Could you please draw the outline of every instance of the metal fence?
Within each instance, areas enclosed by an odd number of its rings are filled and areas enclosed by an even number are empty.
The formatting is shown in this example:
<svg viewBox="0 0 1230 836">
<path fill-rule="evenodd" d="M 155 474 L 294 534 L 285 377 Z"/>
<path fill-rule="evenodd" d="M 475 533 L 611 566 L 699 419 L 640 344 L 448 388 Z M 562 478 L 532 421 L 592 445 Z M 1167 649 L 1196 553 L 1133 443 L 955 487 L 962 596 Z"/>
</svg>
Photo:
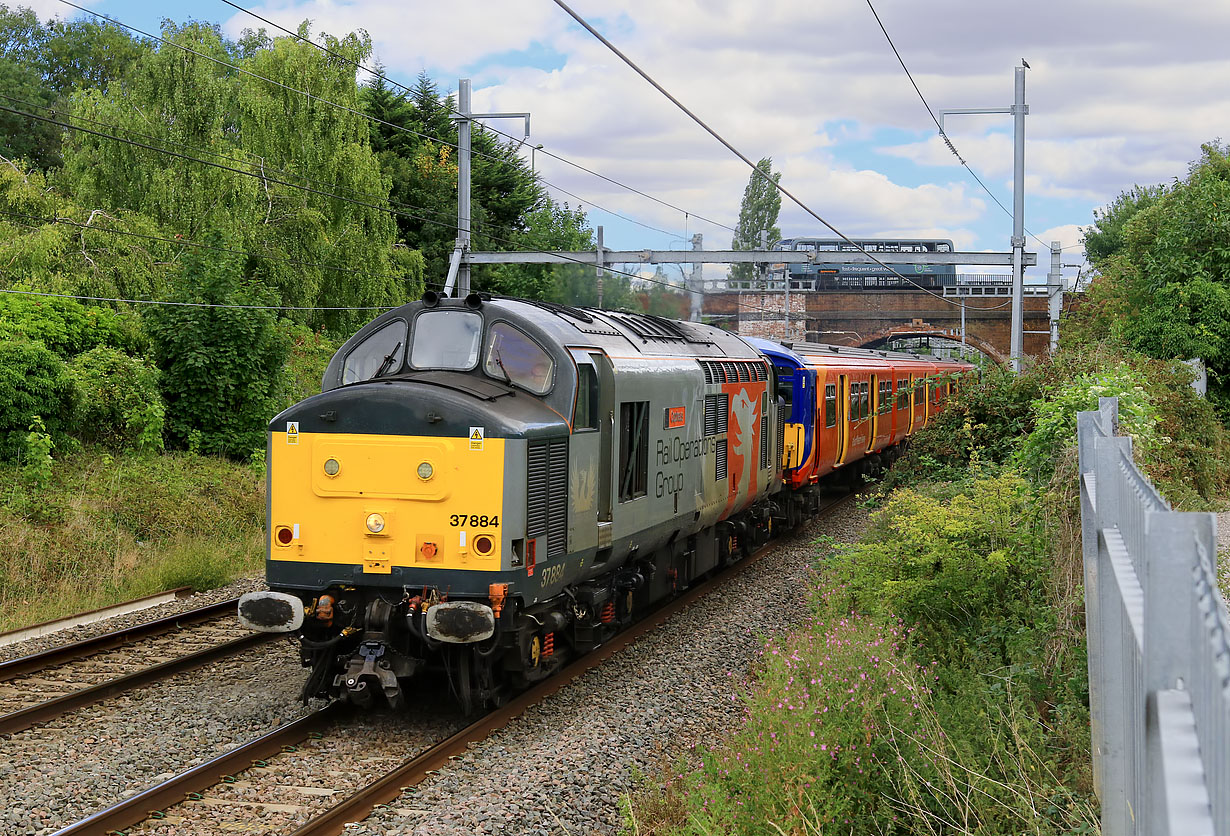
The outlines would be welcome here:
<svg viewBox="0 0 1230 836">
<path fill-rule="evenodd" d="M 1230 627 L 1216 581 L 1216 515 L 1174 512 L 1133 463 L 1130 438 L 1117 437 L 1118 399 L 1102 398 L 1097 411 L 1078 414 L 1083 546 L 1095 788 L 1102 804 L 1102 831 L 1108 836 L 1139 834 L 1182 836 L 1230 835 Z"/>
</svg>

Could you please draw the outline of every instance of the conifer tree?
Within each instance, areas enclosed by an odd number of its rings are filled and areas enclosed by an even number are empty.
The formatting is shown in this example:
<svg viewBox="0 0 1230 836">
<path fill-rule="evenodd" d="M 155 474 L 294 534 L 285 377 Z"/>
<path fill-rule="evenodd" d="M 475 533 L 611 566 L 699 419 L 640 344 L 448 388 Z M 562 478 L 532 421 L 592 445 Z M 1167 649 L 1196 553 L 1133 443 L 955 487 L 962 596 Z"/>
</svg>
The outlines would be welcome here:
<svg viewBox="0 0 1230 836">
<path fill-rule="evenodd" d="M 781 172 L 773 173 L 771 157 L 761 158 L 757 166 L 757 170 L 752 173 L 743 195 L 739 216 L 731 247 L 735 250 L 751 251 L 761 247 L 761 231 L 767 231 L 770 245 L 782 236 L 777 224 L 782 198 L 774 185 L 780 181 Z M 757 272 L 752 264 L 738 264 L 732 266 L 730 275 L 732 279 L 751 280 Z"/>
</svg>

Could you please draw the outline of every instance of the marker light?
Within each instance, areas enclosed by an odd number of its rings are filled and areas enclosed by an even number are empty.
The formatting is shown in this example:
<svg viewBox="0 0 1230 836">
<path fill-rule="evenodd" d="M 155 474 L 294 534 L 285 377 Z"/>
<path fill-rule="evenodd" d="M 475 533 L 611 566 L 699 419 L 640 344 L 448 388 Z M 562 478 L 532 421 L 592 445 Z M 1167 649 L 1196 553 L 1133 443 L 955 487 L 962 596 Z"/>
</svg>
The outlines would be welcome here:
<svg viewBox="0 0 1230 836">
<path fill-rule="evenodd" d="M 424 481 L 430 480 L 434 472 L 433 466 L 429 462 L 425 461 L 419 464 L 417 470 L 417 474 L 420 479 Z"/>
<path fill-rule="evenodd" d="M 378 534 L 385 528 L 385 521 L 382 515 L 378 513 L 373 513 L 368 515 L 366 522 L 366 527 L 371 533 Z"/>
<path fill-rule="evenodd" d="M 327 475 L 331 477 L 336 476 L 340 470 L 340 463 L 334 458 L 328 458 L 324 464 L 324 470 Z"/>
</svg>

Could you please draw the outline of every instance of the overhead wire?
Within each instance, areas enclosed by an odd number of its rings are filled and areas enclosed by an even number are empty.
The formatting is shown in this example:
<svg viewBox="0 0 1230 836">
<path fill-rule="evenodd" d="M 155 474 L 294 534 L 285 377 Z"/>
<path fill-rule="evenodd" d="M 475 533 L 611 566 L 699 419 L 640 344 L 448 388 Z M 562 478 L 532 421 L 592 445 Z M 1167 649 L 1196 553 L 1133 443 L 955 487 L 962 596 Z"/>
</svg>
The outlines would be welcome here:
<svg viewBox="0 0 1230 836">
<path fill-rule="evenodd" d="M 184 160 L 281 185 L 385 212 L 387 208 L 271 177 L 266 174 L 245 170 L 198 158 L 179 152 L 121 137 L 51 118 L 0 105 L 0 111 L 52 124 L 64 128 L 131 145 Z M 492 237 L 496 242 L 519 248 L 515 252 L 555 255 L 565 261 L 584 266 L 590 266 L 585 261 L 549 251 L 524 247 L 520 243 Z M 675 290 L 680 290 L 676 285 L 611 267 L 603 266 L 607 272 Z M 373 310 L 385 308 L 325 308 L 282 306 L 267 306 L 272 309 L 295 310 Z M 131 301 L 143 304 L 158 304 L 149 300 L 108 299 L 81 296 L 77 297 L 100 301 L 125 302 Z M 409 216 L 427 223 L 455 228 L 450 224 L 414 215 Z M 90 227 L 95 230 L 123 234 L 139 235 L 101 227 Z M 180 240 L 175 243 L 214 248 L 194 242 Z M 443 286 L 440 281 L 426 283 L 435 287 Z M 244 251 L 234 251 L 250 256 L 255 254 Z M 393 210 L 392 214 L 409 214 Z"/>
<path fill-rule="evenodd" d="M 959 162 L 988 195 L 1009 217 L 1013 216 L 1012 211 L 1007 208 L 999 198 L 985 183 L 962 156 L 951 139 L 946 133 L 941 123 L 922 92 L 872 3 L 872 0 L 866 0 L 868 6 L 898 61 L 914 89 L 936 126 L 942 140 Z M 1050 245 L 1042 240 L 1026 227 L 1025 232 L 1042 246 L 1049 249 Z"/>
<path fill-rule="evenodd" d="M 457 150 L 457 144 L 399 125 L 264 76 L 232 63 L 150 33 L 106 15 L 93 11 L 68 0 L 58 0 L 63 4 L 115 24 L 159 43 L 172 47 L 248 76 L 258 79 L 292 93 L 296 93 L 321 104 L 330 106 L 376 124 L 437 144 Z M 295 38 L 324 51 L 328 55 L 371 73 L 375 72 L 348 57 L 303 37 L 251 12 L 255 18 L 274 26 Z M 663 234 L 672 235 L 676 233 L 658 228 L 605 207 L 594 201 L 566 192 L 578 200 L 582 200 L 591 207 L 626 221 Z M 500 157 L 478 150 L 471 150 L 472 155 L 498 162 L 507 162 Z M 486 125 L 487 130 L 508 137 L 514 142 L 525 143 Z M 538 177 L 539 181 L 561 191 L 565 190 L 544 178 Z M 386 80 L 409 92 L 408 88 L 384 77 Z M 473 224 L 480 228 L 485 222 L 480 221 Z M 244 10 L 234 4 L 229 4 L 238 9 Z"/>
<path fill-rule="evenodd" d="M 544 148 L 536 148 L 537 152 L 611 184 L 685 215 L 695 218 L 716 227 L 735 232 L 735 228 L 692 212 L 557 154 Z M 230 0 L 220 0 L 225 4 L 277 29 L 286 34 L 316 48 L 337 59 L 348 63 L 409 93 L 413 92 L 410 88 L 380 72 L 301 35 Z M 491 125 L 485 125 L 486 130 L 503 137 L 514 143 L 525 146 L 524 138 L 518 138 Z M 655 228 L 622 216 L 591 201 L 585 201 L 605 212 L 665 234 L 675 235 L 675 233 Z M 566 194 L 572 194 L 556 184 L 544 178 L 540 178 L 544 183 Z M 449 106 L 450 113 L 455 117 L 468 118 L 454 107 Z M 579 200 L 585 199 L 576 195 L 570 195 Z M 445 143 L 456 149 L 456 144 Z"/>
<path fill-rule="evenodd" d="M 337 200 L 367 207 L 380 211 L 387 211 L 427 223 L 454 228 L 453 224 L 439 221 L 411 213 L 383 207 L 364 201 L 344 197 L 338 194 L 271 177 L 264 173 L 257 173 L 198 158 L 165 148 L 161 148 L 147 143 L 143 143 L 62 121 L 53 118 L 26 112 L 0 105 L 0 111 L 6 112 L 43 122 L 53 124 L 63 128 L 93 135 L 99 137 L 128 144 L 158 153 L 162 153 L 177 158 L 207 166 L 217 168 L 241 175 L 249 176 L 292 188 Z M 190 48 L 148 33 L 110 17 L 102 15 L 80 6 L 68 0 L 60 0 L 61 3 L 129 29 L 158 42 L 179 48 L 184 51 L 238 71 L 244 74 L 266 81 L 284 89 L 322 103 L 335 106 L 364 118 L 368 118 L 366 115 L 342 105 L 337 104 L 309 93 L 272 80 L 199 52 Z M 515 252 L 547 254 L 555 255 L 566 261 L 575 263 L 582 266 L 588 265 L 585 261 L 549 251 L 527 247 L 519 243 L 488 235 L 493 241 L 513 247 Z M 669 289 L 679 291 L 679 287 L 668 282 L 664 282 L 648 277 L 604 266 L 604 269 L 611 273 L 628 277 L 647 283 L 665 287 Z M 884 266 L 897 276 L 923 290 L 930 293 L 915 283 L 885 265 L 872 255 L 872 259 Z M 316 45 L 330 55 L 344 58 L 336 53 L 323 47 Z M 766 308 L 757 306 L 749 309 L 767 312 L 773 312 Z M 696 217 L 701 220 L 707 220 L 700 216 L 678 209 L 691 217 Z M 932 293 L 930 295 L 949 301 L 938 294 Z M 783 189 L 785 193 L 798 203 L 797 198 L 795 198 Z M 283 309 L 291 310 L 296 308 L 287 307 Z M 433 141 L 439 142 L 433 138 L 427 137 Z M 123 302 L 127 300 L 111 300 Z M 744 156 L 744 161 L 750 163 Z M 846 238 L 851 244 L 855 243 Z M 361 66 L 352 61 L 350 63 Z M 806 318 L 801 315 L 797 318 Z M 437 286 L 440 282 L 434 282 Z M 301 36 L 296 36 L 302 40 Z"/>
<path fill-rule="evenodd" d="M 956 307 L 984 310 L 1006 307 L 1008 303 L 990 308 L 972 307 L 952 300 L 926 288 L 894 269 L 827 221 L 791 192 L 763 171 L 744 154 L 679 100 L 562 0 L 553 1 L 582 27 L 602 43 L 655 89 L 708 133 L 724 147 L 751 168 L 754 176 L 759 175 L 805 212 L 868 258 L 904 282 L 925 293 Z"/>
</svg>

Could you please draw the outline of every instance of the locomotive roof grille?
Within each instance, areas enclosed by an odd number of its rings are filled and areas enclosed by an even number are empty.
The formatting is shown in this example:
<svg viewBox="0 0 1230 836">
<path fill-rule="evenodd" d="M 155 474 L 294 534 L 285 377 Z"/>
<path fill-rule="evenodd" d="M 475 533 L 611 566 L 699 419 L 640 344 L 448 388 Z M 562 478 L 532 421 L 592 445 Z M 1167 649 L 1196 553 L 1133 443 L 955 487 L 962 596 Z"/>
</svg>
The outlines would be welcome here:
<svg viewBox="0 0 1230 836">
<path fill-rule="evenodd" d="M 744 382 L 763 382 L 768 380 L 768 373 L 766 365 L 763 361 L 730 360 L 724 361 L 698 360 L 703 371 L 706 384 Z"/>
<path fill-rule="evenodd" d="M 604 312 L 606 316 L 619 323 L 644 340 L 687 341 L 687 336 L 671 322 L 647 315 L 618 312 Z"/>
</svg>

